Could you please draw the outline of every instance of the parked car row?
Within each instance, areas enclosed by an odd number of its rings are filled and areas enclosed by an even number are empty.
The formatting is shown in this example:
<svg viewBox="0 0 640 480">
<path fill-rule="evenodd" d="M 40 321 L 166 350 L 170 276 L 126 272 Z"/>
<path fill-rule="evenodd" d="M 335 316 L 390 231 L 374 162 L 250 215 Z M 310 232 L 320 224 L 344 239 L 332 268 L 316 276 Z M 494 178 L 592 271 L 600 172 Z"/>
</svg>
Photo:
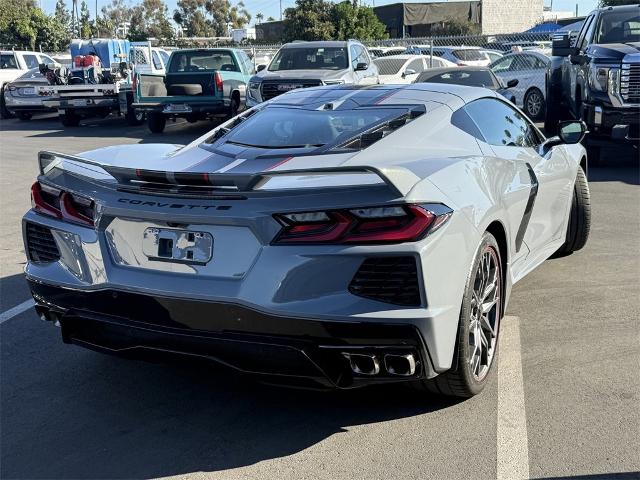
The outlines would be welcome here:
<svg viewBox="0 0 640 480">
<path fill-rule="evenodd" d="M 343 84 L 366 85 L 417 82 L 429 77 L 439 83 L 456 83 L 487 87 L 502 93 L 519 106 L 532 118 L 537 120 L 545 114 L 544 72 L 549 59 L 545 55 L 532 51 L 508 54 L 476 47 L 432 47 L 428 45 L 415 45 L 404 49 L 400 55 L 397 48 L 368 49 L 358 41 L 292 42 L 281 47 L 268 64 L 256 64 L 257 58 L 251 59 L 244 50 L 233 48 L 206 48 L 174 50 L 170 53 L 147 42 L 129 42 L 96 39 L 91 41 L 73 41 L 71 49 L 72 66 L 66 70 L 49 57 L 24 74 L 2 92 L 3 107 L 23 120 L 40 111 L 58 111 L 64 126 L 77 126 L 80 119 L 95 115 L 104 116 L 112 112 L 122 114 L 132 126 L 146 121 L 151 132 L 162 133 L 168 121 L 184 118 L 191 122 L 207 119 L 223 119 L 293 89 L 324 85 Z M 76 65 L 76 60 L 85 54 L 91 61 L 86 65 Z M 110 65 L 99 56 L 104 51 L 107 58 L 118 56 Z M 82 80 L 72 76 L 74 69 L 79 70 Z M 465 72 L 448 71 L 459 67 L 464 67 Z M 120 72 L 119 80 L 113 81 L 114 72 Z"/>
</svg>

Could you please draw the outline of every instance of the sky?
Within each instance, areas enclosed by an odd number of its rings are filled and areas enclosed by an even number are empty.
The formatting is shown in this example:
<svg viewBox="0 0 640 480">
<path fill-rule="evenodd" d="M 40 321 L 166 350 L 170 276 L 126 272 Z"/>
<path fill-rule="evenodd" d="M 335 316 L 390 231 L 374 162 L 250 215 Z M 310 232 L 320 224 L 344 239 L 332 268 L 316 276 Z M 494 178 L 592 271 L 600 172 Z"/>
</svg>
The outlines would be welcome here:
<svg viewBox="0 0 640 480">
<path fill-rule="evenodd" d="M 295 0 L 248 0 L 244 0 L 245 5 L 253 17 L 252 24 L 255 19 L 255 13 L 262 13 L 265 19 L 271 16 L 279 20 L 279 6 L 282 1 L 282 10 L 295 4 Z M 578 11 L 579 15 L 585 15 L 595 8 L 597 4 L 597 0 L 545 0 L 545 6 L 553 5 L 553 10 L 558 11 L 575 11 L 576 5 L 578 5 Z M 398 2 L 403 0 L 361 0 L 365 5 L 376 6 L 384 5 Z M 39 0 L 42 8 L 48 13 L 53 13 L 55 9 L 56 0 Z M 171 15 L 176 7 L 177 0 L 165 0 L 169 8 Z M 96 0 L 87 0 L 88 5 L 93 18 L 95 11 Z M 98 0 L 98 9 L 111 2 L 109 0 Z M 130 5 L 134 5 L 140 1 L 135 0 L 129 0 Z M 66 0 L 70 9 L 73 0 Z M 425 1 L 423 0 L 404 0 L 407 2 Z M 82 1 L 78 0 L 78 4 Z M 230 2 L 236 3 L 234 0 Z"/>
</svg>

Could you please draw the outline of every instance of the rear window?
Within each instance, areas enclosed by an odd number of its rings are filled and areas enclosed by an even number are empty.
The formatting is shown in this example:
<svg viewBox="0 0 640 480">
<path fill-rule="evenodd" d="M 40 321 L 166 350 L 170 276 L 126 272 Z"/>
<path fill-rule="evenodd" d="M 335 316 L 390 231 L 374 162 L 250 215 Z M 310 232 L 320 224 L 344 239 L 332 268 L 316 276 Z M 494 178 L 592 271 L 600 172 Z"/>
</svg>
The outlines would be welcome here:
<svg viewBox="0 0 640 480">
<path fill-rule="evenodd" d="M 282 48 L 276 55 L 269 66 L 269 71 L 317 69 L 339 70 L 348 68 L 348 56 L 347 49 L 343 47 L 293 47 L 291 48 Z"/>
<path fill-rule="evenodd" d="M 220 51 L 211 52 L 203 51 L 182 52 L 174 53 L 170 63 L 169 73 L 186 72 L 210 72 L 215 70 L 224 71 L 239 71 L 233 57 L 230 52 Z"/>
<path fill-rule="evenodd" d="M 468 86 L 495 88 L 495 85 L 493 77 L 489 71 L 482 70 L 478 71 L 461 68 L 454 71 L 450 71 L 434 75 L 428 71 L 421 75 L 417 82 L 441 83 L 454 84 Z"/>
<path fill-rule="evenodd" d="M 452 52 L 453 56 L 460 60 L 465 61 L 477 61 L 486 60 L 486 58 L 482 52 L 478 50 L 472 49 L 466 50 L 456 50 Z"/>
<path fill-rule="evenodd" d="M 343 135 L 347 138 L 352 134 L 375 125 L 387 119 L 396 117 L 404 113 L 407 109 L 385 108 L 364 108 L 348 110 L 311 110 L 286 108 L 271 106 L 251 116 L 235 128 L 225 137 L 228 143 L 259 148 L 305 148 L 322 146 L 333 142 Z"/>
<path fill-rule="evenodd" d="M 18 67 L 15 58 L 16 57 L 12 54 L 4 54 L 0 55 L 0 69 L 17 69 Z"/>
<path fill-rule="evenodd" d="M 378 68 L 380 75 L 394 75 L 398 73 L 405 63 L 407 59 L 382 58 L 374 60 L 374 63 Z"/>
</svg>

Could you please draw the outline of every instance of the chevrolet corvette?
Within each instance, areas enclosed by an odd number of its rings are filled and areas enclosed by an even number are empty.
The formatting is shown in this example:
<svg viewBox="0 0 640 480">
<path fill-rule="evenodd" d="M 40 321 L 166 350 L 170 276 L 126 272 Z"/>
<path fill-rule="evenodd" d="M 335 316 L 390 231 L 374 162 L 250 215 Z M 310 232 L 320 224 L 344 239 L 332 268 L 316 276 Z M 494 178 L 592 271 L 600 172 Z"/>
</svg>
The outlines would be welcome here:
<svg viewBox="0 0 640 480">
<path fill-rule="evenodd" d="M 246 111 L 187 145 L 143 144 L 108 147 L 73 155 L 47 151 L 39 152 L 39 175 L 31 190 L 32 206 L 23 219 L 27 277 L 39 316 L 60 326 L 63 341 L 103 352 L 138 358 L 165 353 L 208 360 L 275 382 L 335 388 L 349 388 L 384 382 L 406 382 L 420 390 L 465 397 L 479 393 L 492 375 L 501 322 L 513 285 L 552 255 L 567 255 L 585 246 L 589 234 L 590 208 L 585 149 L 579 143 L 586 132 L 583 122 L 562 122 L 557 137 L 546 138 L 521 111 L 493 91 L 479 88 L 425 83 L 399 86 L 334 86 L 294 90 Z"/>
</svg>

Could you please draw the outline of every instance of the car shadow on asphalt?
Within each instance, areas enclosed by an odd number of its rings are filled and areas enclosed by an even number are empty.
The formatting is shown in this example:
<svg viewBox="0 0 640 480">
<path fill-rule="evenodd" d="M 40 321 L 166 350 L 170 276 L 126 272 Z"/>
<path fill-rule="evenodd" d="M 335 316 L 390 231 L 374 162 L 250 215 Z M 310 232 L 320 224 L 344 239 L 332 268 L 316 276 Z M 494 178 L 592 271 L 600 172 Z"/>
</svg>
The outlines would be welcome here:
<svg viewBox="0 0 640 480">
<path fill-rule="evenodd" d="M 59 330 L 51 324 L 43 322 L 30 310 L 2 324 L 1 404 L 2 452 L 0 478 L 104 478 L 119 479 L 160 477 L 197 472 L 222 471 L 294 454 L 355 426 L 404 418 L 455 407 L 459 400 L 416 393 L 402 386 L 392 385 L 347 391 L 313 391 L 270 386 L 214 365 L 190 362 L 142 362 L 105 355 L 62 343 Z M 3 290 L 24 282 L 20 274 L 2 280 Z"/>
<path fill-rule="evenodd" d="M 7 131 L 34 131 L 28 138 L 82 138 L 95 137 L 120 139 L 125 138 L 138 139 L 140 143 L 163 143 L 186 144 L 203 135 L 217 126 L 217 122 L 205 120 L 192 123 L 181 120 L 174 122 L 168 121 L 166 130 L 161 134 L 153 134 L 148 131 L 146 124 L 138 126 L 128 126 L 124 119 L 116 117 L 98 118 L 93 118 L 82 120 L 80 126 L 66 128 L 62 126 L 55 115 L 44 115 L 27 121 L 21 121 L 16 119 L 4 120 L 0 124 L 0 130 Z"/>
</svg>

